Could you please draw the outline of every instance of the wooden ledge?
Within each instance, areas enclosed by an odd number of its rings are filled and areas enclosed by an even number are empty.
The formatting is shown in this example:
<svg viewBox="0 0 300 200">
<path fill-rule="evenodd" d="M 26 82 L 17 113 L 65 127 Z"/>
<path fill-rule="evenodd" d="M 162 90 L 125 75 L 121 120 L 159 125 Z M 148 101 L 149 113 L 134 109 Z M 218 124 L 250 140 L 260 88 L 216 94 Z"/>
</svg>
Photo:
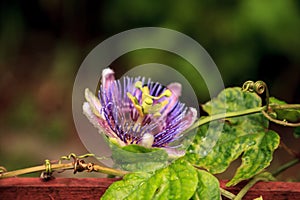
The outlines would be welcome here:
<svg viewBox="0 0 300 200">
<path fill-rule="evenodd" d="M 1 199 L 73 199 L 99 199 L 110 185 L 115 181 L 120 179 L 104 178 L 58 178 L 45 182 L 38 178 L 8 178 L 6 179 L 0 179 L 0 193 Z M 300 182 L 259 182 L 249 191 L 244 199 L 253 199 L 262 195 L 265 200 L 272 199 L 281 200 L 285 199 L 292 200 L 300 199 Z M 235 194 L 242 188 L 243 184 L 233 187 L 227 188 L 225 187 L 226 181 L 220 181 L 221 187 L 226 189 Z"/>
<path fill-rule="evenodd" d="M 6 179 L 0 179 L 0 199 L 28 199 L 32 200 L 45 199 L 53 200 L 51 199 L 100 199 L 100 198 L 111 184 L 118 179 L 106 178 L 56 178 L 49 181 L 43 181 L 39 178 L 8 178 Z"/>
<path fill-rule="evenodd" d="M 248 200 L 252 200 L 261 196 L 262 196 L 264 200 L 299 200 L 300 198 L 300 182 L 258 182 L 250 189 L 243 199 Z M 243 187 L 245 183 L 238 184 L 237 186 L 227 188 L 225 185 L 228 181 L 220 181 L 220 186 L 225 189 L 233 193 L 233 194 L 237 194 Z"/>
</svg>

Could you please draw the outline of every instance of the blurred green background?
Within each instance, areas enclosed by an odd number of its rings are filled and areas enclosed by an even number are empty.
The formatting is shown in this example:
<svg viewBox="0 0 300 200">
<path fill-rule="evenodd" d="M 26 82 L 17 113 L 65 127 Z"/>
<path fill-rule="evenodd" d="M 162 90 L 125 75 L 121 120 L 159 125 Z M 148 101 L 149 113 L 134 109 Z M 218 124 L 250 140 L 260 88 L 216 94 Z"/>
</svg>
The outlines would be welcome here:
<svg viewBox="0 0 300 200">
<path fill-rule="evenodd" d="M 85 57 L 93 48 L 104 40 L 113 35 L 132 28 L 150 26 L 170 28 L 181 32 L 191 37 L 200 43 L 208 52 L 220 70 L 226 87 L 235 86 L 241 86 L 246 80 L 263 80 L 269 85 L 271 94 L 290 103 L 300 103 L 300 1 L 294 0 L 239 1 L 235 0 L 215 1 L 150 1 L 133 0 L 129 1 L 116 0 L 106 1 L 77 1 L 48 0 L 30 1 L 9 1 L 0 3 L 0 103 L 1 107 L 0 116 L 0 164 L 11 170 L 43 163 L 43 159 L 56 159 L 71 152 L 82 154 L 87 152 L 79 139 L 73 124 L 71 102 L 72 89 L 77 70 Z M 138 64 L 153 62 L 158 62 L 182 69 L 188 64 L 184 61 L 179 59 L 172 55 L 156 51 L 146 50 L 139 52 L 134 52 L 130 55 L 122 57 L 111 65 L 118 74 Z M 272 125 L 280 134 L 285 142 L 295 150 L 300 151 L 299 140 L 295 140 L 292 135 L 292 129 Z M 193 82 L 200 102 L 205 103 L 210 98 L 201 84 L 195 84 L 193 77 L 186 77 Z M 280 164 L 292 158 L 283 151 L 278 149 L 271 168 L 275 168 Z M 300 180 L 299 165 L 280 176 L 284 180 Z M 230 171 L 221 178 L 228 178 L 232 175 L 233 171 Z"/>
</svg>

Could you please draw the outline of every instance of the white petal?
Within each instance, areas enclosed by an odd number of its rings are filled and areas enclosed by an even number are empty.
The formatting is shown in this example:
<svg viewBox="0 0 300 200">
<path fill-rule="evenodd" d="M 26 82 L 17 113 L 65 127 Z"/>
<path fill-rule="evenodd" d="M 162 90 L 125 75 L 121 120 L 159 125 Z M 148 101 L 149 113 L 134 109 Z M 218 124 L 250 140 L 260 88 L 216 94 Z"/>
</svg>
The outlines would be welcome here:
<svg viewBox="0 0 300 200">
<path fill-rule="evenodd" d="M 111 129 L 107 123 L 106 120 L 95 115 L 91 108 L 90 104 L 88 102 L 84 102 L 83 107 L 83 112 L 91 123 L 95 126 L 94 127 L 98 129 L 99 133 L 104 134 L 111 138 L 118 138 L 114 132 Z"/>
<path fill-rule="evenodd" d="M 104 118 L 100 113 L 100 111 L 102 108 L 101 104 L 98 98 L 87 88 L 85 90 L 85 98 L 89 104 L 90 106 L 90 108 L 93 114 L 95 114 L 97 117 Z"/>
<path fill-rule="evenodd" d="M 89 103 L 88 102 L 84 102 L 83 105 L 83 112 L 91 123 L 95 126 L 94 127 L 98 128 L 100 131 L 104 131 L 103 126 L 102 128 L 98 122 L 96 115 L 93 113 Z"/>
<path fill-rule="evenodd" d="M 173 96 L 174 94 L 177 98 L 181 96 L 182 87 L 180 83 L 174 82 L 176 83 L 172 83 L 167 86 L 167 88 L 171 90 L 172 94 Z"/>
<path fill-rule="evenodd" d="M 114 71 L 112 70 L 113 69 L 107 68 L 103 70 L 102 73 L 102 86 L 103 86 L 106 91 L 114 81 L 115 79 L 114 75 Z"/>
<path fill-rule="evenodd" d="M 189 111 L 188 109 L 186 116 L 185 114 L 184 120 L 186 120 L 189 122 L 185 125 L 184 130 L 185 130 L 191 126 L 195 121 L 197 118 L 197 110 L 195 108 L 191 107 L 189 107 Z"/>
<path fill-rule="evenodd" d="M 178 100 L 178 99 L 181 95 L 182 87 L 180 83 L 174 82 L 176 83 L 172 83 L 167 86 L 168 89 L 171 90 L 172 94 L 170 99 L 169 97 L 169 102 L 163 114 L 161 115 L 164 117 L 166 116 L 176 103 Z"/>
</svg>

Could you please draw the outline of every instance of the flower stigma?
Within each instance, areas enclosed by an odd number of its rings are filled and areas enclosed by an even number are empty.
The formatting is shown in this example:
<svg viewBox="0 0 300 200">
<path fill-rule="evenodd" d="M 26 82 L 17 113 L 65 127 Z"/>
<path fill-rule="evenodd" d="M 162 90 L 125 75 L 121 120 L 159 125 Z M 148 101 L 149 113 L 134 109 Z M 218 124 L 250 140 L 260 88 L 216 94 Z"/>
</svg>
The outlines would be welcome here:
<svg viewBox="0 0 300 200">
<path fill-rule="evenodd" d="M 142 93 L 142 102 L 143 103 L 139 104 L 137 97 L 133 96 L 130 92 L 126 92 L 128 97 L 131 101 L 138 112 L 139 116 L 136 122 L 135 127 L 141 127 L 142 122 L 147 114 L 153 114 L 153 117 L 157 117 L 161 116 L 161 115 L 160 111 L 170 102 L 167 100 L 154 104 L 154 100 L 158 100 L 162 98 L 163 97 L 169 97 L 173 94 L 172 93 L 169 89 L 166 89 L 163 93 L 156 97 L 151 95 L 148 86 L 143 86 L 141 81 L 137 81 L 134 86 L 139 89 Z"/>
</svg>

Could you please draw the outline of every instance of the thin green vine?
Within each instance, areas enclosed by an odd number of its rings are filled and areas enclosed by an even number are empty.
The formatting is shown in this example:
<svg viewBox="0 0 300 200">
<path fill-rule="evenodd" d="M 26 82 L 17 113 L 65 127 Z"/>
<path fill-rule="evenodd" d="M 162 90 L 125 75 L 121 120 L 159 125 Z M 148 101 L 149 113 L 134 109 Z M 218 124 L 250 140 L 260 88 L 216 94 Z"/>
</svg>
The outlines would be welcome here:
<svg viewBox="0 0 300 200">
<path fill-rule="evenodd" d="M 58 162 L 59 163 L 51 163 L 49 160 L 45 160 L 45 164 L 43 165 L 32 167 L 17 170 L 13 171 L 8 171 L 3 167 L 1 167 L 2 171 L 1 173 L 0 171 L 0 178 L 4 178 L 13 177 L 25 174 L 37 172 L 45 172 L 45 174 L 51 175 L 53 171 L 64 170 L 69 170 L 73 169 L 74 170 L 74 174 L 78 172 L 86 171 L 89 172 L 97 172 L 118 176 L 123 176 L 128 173 L 128 172 L 111 168 L 99 165 L 97 165 L 93 163 L 85 163 L 84 160 L 80 160 L 80 158 L 84 158 L 94 156 L 93 154 L 87 154 L 80 156 L 77 157 L 75 154 L 71 153 L 71 154 L 67 156 L 63 156 Z M 73 157 L 74 161 L 70 163 L 66 163 L 64 164 L 60 162 L 63 160 L 69 160 Z M 43 178 L 48 178 L 48 176 L 43 176 Z"/>
<path fill-rule="evenodd" d="M 222 188 L 220 188 L 221 194 L 223 196 L 230 199 L 233 199 L 237 196 L 232 193 Z"/>
<path fill-rule="evenodd" d="M 266 109 L 266 107 L 264 106 L 260 107 L 258 107 L 245 110 L 241 111 L 230 112 L 224 113 L 208 116 L 207 116 L 204 118 L 200 119 L 193 124 L 186 132 L 188 132 L 200 126 L 210 122 L 213 121 L 234 117 L 242 116 L 250 114 L 258 113 Z"/>
<path fill-rule="evenodd" d="M 232 199 L 235 200 L 241 200 L 251 187 L 252 188 L 257 182 L 262 181 L 273 181 L 275 180 L 273 176 L 268 172 L 263 172 L 259 174 L 254 177 L 243 187 L 235 197 L 235 198 Z"/>
<path fill-rule="evenodd" d="M 294 159 L 279 167 L 276 171 L 272 172 L 272 174 L 275 178 L 277 176 L 284 171 L 289 168 L 295 165 L 300 163 L 300 159 L 299 158 L 295 158 L 297 159 Z"/>
<path fill-rule="evenodd" d="M 268 113 L 263 110 L 262 112 L 265 117 L 269 120 L 280 125 L 294 127 L 298 127 L 300 126 L 300 122 L 298 123 L 294 123 L 288 122 L 285 120 L 280 120 L 272 118 Z"/>
</svg>

